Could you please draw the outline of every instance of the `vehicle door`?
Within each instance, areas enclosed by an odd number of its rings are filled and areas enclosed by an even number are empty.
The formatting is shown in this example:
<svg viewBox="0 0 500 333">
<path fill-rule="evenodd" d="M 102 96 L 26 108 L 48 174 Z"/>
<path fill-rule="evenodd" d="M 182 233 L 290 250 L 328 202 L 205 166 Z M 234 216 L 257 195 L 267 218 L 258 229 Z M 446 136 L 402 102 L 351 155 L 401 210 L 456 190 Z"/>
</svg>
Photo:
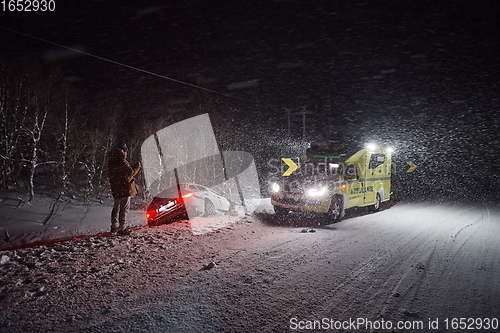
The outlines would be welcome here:
<svg viewBox="0 0 500 333">
<path fill-rule="evenodd" d="M 363 197 L 363 193 L 361 192 L 362 188 L 362 183 L 360 180 L 358 172 L 358 167 L 353 163 L 347 165 L 345 169 L 345 173 L 344 178 L 346 182 L 346 189 L 345 193 L 349 199 L 345 207 L 346 208 L 354 207 L 359 205 L 361 200 Z"/>
<path fill-rule="evenodd" d="M 219 209 L 220 205 L 220 201 L 219 200 L 210 189 L 206 187 L 201 185 L 197 185 L 200 195 L 203 199 L 206 199 L 213 203 L 215 209 Z"/>
<path fill-rule="evenodd" d="M 382 179 L 386 173 L 384 167 L 386 160 L 385 154 L 372 154 L 370 157 L 369 163 L 364 201 L 367 205 L 375 202 L 376 198 L 376 192 L 382 185 Z"/>
<path fill-rule="evenodd" d="M 208 190 L 212 195 L 218 202 L 219 203 L 218 206 L 214 202 L 214 205 L 216 205 L 216 208 L 221 210 L 225 210 L 225 211 L 229 210 L 230 203 L 229 202 L 227 199 L 217 192 L 209 188 Z"/>
</svg>

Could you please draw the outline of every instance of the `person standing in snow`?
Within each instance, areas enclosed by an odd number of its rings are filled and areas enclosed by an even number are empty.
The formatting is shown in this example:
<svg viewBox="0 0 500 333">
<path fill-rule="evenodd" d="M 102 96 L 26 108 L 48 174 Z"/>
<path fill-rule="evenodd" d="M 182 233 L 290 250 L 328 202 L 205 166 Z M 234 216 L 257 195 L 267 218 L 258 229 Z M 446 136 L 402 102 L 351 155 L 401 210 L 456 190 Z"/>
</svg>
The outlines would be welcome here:
<svg viewBox="0 0 500 333">
<path fill-rule="evenodd" d="M 120 234 L 127 235 L 131 232 L 125 229 L 126 219 L 130 205 L 130 197 L 137 195 L 137 190 L 134 178 L 139 171 L 141 167 L 140 163 L 138 162 L 131 166 L 127 160 L 127 156 L 128 148 L 126 144 L 122 143 L 112 149 L 109 154 L 108 169 L 110 184 L 112 193 L 114 200 L 114 204 L 111 216 L 111 232 L 117 232 Z"/>
</svg>

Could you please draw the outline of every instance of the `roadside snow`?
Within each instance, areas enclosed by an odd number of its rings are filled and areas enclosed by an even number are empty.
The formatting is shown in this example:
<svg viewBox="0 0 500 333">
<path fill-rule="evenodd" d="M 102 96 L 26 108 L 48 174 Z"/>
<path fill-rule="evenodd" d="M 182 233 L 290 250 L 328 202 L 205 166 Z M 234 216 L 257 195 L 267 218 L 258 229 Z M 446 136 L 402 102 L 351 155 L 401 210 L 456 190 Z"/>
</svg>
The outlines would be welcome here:
<svg viewBox="0 0 500 333">
<path fill-rule="evenodd" d="M 23 202 L 11 197 L 3 197 L 0 206 L 0 249 L 10 248 L 57 239 L 64 239 L 82 236 L 94 235 L 109 231 L 112 200 L 108 199 L 102 202 L 94 201 L 88 204 L 82 204 L 78 202 L 61 202 L 53 217 L 44 225 L 43 222 L 50 211 L 53 200 L 45 196 L 37 197 L 33 204 Z M 131 210 L 128 219 L 128 225 L 132 227 L 146 225 L 146 220 L 142 211 Z"/>
<path fill-rule="evenodd" d="M 94 200 L 87 204 L 83 204 L 76 201 L 66 201 L 59 204 L 55 214 L 45 225 L 42 223 L 48 214 L 53 203 L 53 199 L 43 196 L 37 196 L 36 200 L 31 204 L 25 202 L 12 193 L 4 193 L 0 201 L 0 249 L 10 249 L 34 245 L 38 245 L 55 240 L 66 240 L 74 237 L 91 236 L 109 232 L 110 226 L 110 218 L 112 206 L 112 198 L 101 201 Z M 245 215 L 246 211 L 240 204 L 233 216 L 227 215 L 220 215 L 207 218 L 197 218 L 190 221 L 192 232 L 197 235 L 213 231 L 227 226 L 238 220 L 238 216 Z M 130 209 L 127 221 L 128 227 L 147 227 L 144 209 Z M 259 200 L 246 200 L 245 204 L 250 212 L 274 212 L 269 199 Z"/>
</svg>

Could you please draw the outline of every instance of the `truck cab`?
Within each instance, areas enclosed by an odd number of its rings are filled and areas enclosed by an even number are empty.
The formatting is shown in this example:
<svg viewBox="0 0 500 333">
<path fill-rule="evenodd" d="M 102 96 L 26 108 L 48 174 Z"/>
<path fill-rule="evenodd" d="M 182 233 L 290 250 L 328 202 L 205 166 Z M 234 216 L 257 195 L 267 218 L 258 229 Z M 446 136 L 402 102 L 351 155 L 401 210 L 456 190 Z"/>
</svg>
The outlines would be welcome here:
<svg viewBox="0 0 500 333">
<path fill-rule="evenodd" d="M 381 202 L 390 200 L 392 152 L 390 148 L 369 144 L 362 149 L 355 151 L 338 144 L 312 144 L 306 152 L 305 164 L 298 160 L 299 168 L 291 176 L 283 176 L 271 184 L 271 202 L 277 214 L 284 215 L 291 211 L 320 213 L 326 215 L 330 221 L 338 221 L 345 215 L 345 209 L 356 207 L 369 207 L 374 211 L 379 211 Z"/>
</svg>

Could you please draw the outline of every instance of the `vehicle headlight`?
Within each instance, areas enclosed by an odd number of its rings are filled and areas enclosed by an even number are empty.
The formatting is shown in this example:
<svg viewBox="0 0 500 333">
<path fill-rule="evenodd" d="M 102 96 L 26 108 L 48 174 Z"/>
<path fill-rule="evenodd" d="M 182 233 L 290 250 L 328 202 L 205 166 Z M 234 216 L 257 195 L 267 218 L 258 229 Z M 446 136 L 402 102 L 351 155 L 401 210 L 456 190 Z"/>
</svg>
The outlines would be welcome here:
<svg viewBox="0 0 500 333">
<path fill-rule="evenodd" d="M 271 189 L 274 193 L 278 193 L 280 190 L 280 186 L 277 182 L 273 182 L 271 185 Z"/>
<path fill-rule="evenodd" d="M 311 188 L 306 191 L 307 196 L 314 197 L 322 196 L 326 194 L 327 192 L 327 187 L 325 186 L 323 187 L 315 188 Z"/>
</svg>

